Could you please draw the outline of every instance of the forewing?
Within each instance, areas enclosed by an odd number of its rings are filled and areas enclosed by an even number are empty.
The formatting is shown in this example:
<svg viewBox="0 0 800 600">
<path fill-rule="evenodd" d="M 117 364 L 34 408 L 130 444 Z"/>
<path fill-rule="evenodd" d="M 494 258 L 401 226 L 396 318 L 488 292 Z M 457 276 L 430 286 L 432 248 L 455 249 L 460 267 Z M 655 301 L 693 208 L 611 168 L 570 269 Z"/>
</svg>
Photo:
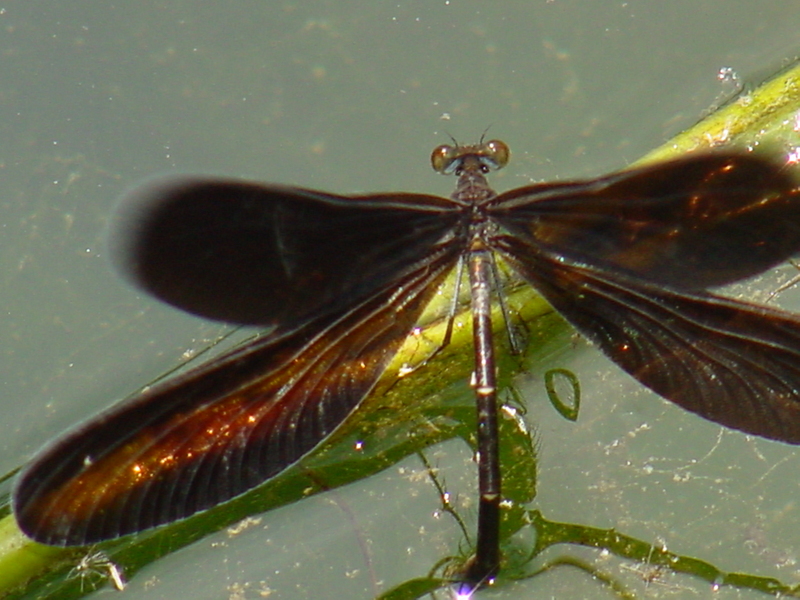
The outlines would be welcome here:
<svg viewBox="0 0 800 600">
<path fill-rule="evenodd" d="M 118 269 L 138 286 L 167 303 L 199 316 L 235 323 L 273 326 L 288 331 L 321 314 L 336 314 L 374 294 L 392 280 L 414 271 L 431 254 L 459 218 L 453 204 L 439 197 L 409 194 L 389 194 L 350 198 L 295 188 L 217 179 L 171 178 L 154 181 L 132 191 L 122 202 L 110 234 L 111 251 Z"/>
<path fill-rule="evenodd" d="M 729 154 L 692 155 L 669 162 L 623 172 L 593 181 L 527 186 L 500 195 L 491 202 L 491 214 L 508 232 L 549 254 L 576 264 L 597 265 L 608 270 L 621 271 L 675 288 L 700 289 L 726 284 L 758 273 L 785 260 L 800 250 L 800 194 L 795 181 L 780 164 L 753 155 Z"/>
<path fill-rule="evenodd" d="M 423 266 L 338 319 L 323 319 L 282 337 L 272 336 L 146 392 L 96 417 L 46 448 L 20 475 L 13 494 L 14 511 L 22 531 L 38 542 L 56 545 L 85 545 L 132 533 L 190 516 L 249 490 L 297 461 L 334 430 L 375 384 L 457 256 L 457 248 L 450 254 Z"/>
<path fill-rule="evenodd" d="M 497 239 L 498 246 L 513 266 L 570 322 L 615 362 L 644 385 L 684 408 L 715 422 L 749 433 L 790 443 L 800 443 L 800 318 L 791 314 L 702 292 L 673 291 L 655 284 L 615 273 L 611 274 L 591 267 L 565 263 L 536 253 L 515 238 Z"/>
</svg>

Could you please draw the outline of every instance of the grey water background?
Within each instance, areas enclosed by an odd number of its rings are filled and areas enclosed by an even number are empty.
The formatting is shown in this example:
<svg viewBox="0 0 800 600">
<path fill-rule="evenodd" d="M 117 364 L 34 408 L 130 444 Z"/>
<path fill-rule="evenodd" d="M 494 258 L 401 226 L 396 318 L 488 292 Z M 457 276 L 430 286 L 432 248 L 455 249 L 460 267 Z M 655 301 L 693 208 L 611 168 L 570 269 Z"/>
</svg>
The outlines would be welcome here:
<svg viewBox="0 0 800 600">
<path fill-rule="evenodd" d="M 144 384 L 213 340 L 224 328 L 182 314 L 134 291 L 108 269 L 104 230 L 119 194 L 152 175 L 176 172 L 237 175 L 346 193 L 387 190 L 449 194 L 454 181 L 432 173 L 427 161 L 431 148 L 453 137 L 471 143 L 486 129 L 512 146 L 512 163 L 491 180 L 501 190 L 540 180 L 593 176 L 622 167 L 697 120 L 743 85 L 758 83 L 797 53 L 800 18 L 796 0 L 593 2 L 588 0 L 385 2 L 34 2 L 0 5 L 0 473 L 15 468 L 61 431 Z M 800 459 L 795 448 L 730 432 L 675 408 L 629 379 L 595 351 L 579 343 L 562 366 L 576 370 L 585 390 L 579 423 L 565 423 L 544 399 L 539 373 L 519 383 L 541 446 L 538 504 L 548 518 L 617 529 L 732 569 L 800 582 L 797 476 Z M 463 541 L 450 519 L 436 515 L 438 497 L 416 461 L 410 460 L 371 479 L 265 514 L 240 533 L 220 532 L 144 569 L 123 593 L 130 598 L 364 598 L 424 572 Z M 559 570 L 486 595 L 503 598 L 611 597 L 588 577 L 573 570 Z M 664 574 L 646 582 L 646 565 L 621 565 L 609 557 L 607 565 L 647 597 L 702 598 L 712 594 L 707 584 Z M 475 497 L 474 471 L 467 448 L 455 441 L 430 452 L 457 498 Z M 750 288 L 760 298 L 793 273 L 785 266 Z M 800 290 L 789 290 L 778 298 L 784 307 L 800 309 Z M 756 594 L 722 589 L 714 598 L 762 597 Z M 731 68 L 737 77 L 720 80 L 722 68 Z"/>
</svg>

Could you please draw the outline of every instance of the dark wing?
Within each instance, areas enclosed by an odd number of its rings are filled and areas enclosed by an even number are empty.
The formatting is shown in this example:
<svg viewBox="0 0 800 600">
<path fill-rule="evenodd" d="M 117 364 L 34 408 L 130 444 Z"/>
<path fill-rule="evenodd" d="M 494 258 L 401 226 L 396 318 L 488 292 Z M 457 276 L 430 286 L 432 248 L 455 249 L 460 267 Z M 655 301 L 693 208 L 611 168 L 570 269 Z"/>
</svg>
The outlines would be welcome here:
<svg viewBox="0 0 800 600">
<path fill-rule="evenodd" d="M 411 272 L 338 318 L 325 317 L 282 337 L 272 335 L 148 391 L 93 418 L 48 447 L 19 476 L 13 494 L 14 513 L 22 530 L 37 542 L 55 545 L 85 545 L 132 533 L 190 516 L 249 490 L 293 464 L 334 430 L 370 391 L 456 259 L 460 249 L 455 246 Z"/>
<path fill-rule="evenodd" d="M 756 435 L 791 443 L 800 443 L 800 318 L 784 312 L 699 292 L 675 290 L 628 275 L 606 272 L 592 265 L 579 265 L 544 254 L 515 238 L 503 236 L 495 240 L 496 247 L 523 276 L 570 322 L 632 376 L 654 391 L 684 408 L 715 422 Z"/>
<path fill-rule="evenodd" d="M 165 302 L 199 316 L 241 324 L 280 326 L 286 332 L 321 314 L 335 314 L 371 296 L 392 280 L 412 272 L 435 251 L 435 246 L 458 221 L 457 208 L 444 198 L 411 194 L 389 194 L 360 197 L 343 197 L 301 189 L 218 179 L 172 178 L 155 181 L 133 191 L 123 200 L 110 234 L 111 253 L 119 270 L 141 288 Z"/>
<path fill-rule="evenodd" d="M 603 265 L 613 271 L 625 270 L 632 275 L 675 288 L 700 289 L 726 284 L 758 273 L 785 260 L 800 250 L 800 193 L 795 182 L 782 165 L 748 154 L 709 154 L 689 156 L 669 162 L 623 172 L 589 182 L 534 185 L 513 190 L 497 196 L 491 203 L 492 216 L 509 232 L 544 252 L 576 264 Z"/>
</svg>

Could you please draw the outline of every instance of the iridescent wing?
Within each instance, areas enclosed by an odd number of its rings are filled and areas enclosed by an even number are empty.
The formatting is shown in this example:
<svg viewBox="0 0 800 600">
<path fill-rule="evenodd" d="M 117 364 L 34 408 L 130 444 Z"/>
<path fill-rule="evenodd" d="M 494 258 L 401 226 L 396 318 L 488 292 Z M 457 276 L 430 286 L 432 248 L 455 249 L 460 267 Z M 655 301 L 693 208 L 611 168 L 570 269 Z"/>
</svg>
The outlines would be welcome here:
<svg viewBox="0 0 800 600">
<path fill-rule="evenodd" d="M 491 203 L 491 214 L 509 233 L 526 243 L 529 253 L 545 253 L 571 263 L 596 265 L 675 288 L 700 289 L 722 285 L 754 275 L 782 262 L 800 250 L 800 191 L 785 167 L 749 154 L 694 155 L 585 182 L 546 184 L 523 187 L 498 195 Z"/>
<path fill-rule="evenodd" d="M 186 178 L 166 178 L 139 187 L 123 199 L 109 237 L 112 254 L 120 272 L 150 294 L 178 308 L 203 317 L 234 323 L 278 327 L 285 332 L 323 315 L 342 312 L 418 268 L 420 263 L 436 256 L 438 244 L 459 218 L 457 206 L 441 197 L 411 194 L 382 194 L 360 197 L 344 197 L 296 188 L 261 185 L 233 180 Z"/>
<path fill-rule="evenodd" d="M 225 237 L 234 255 L 284 262 L 263 266 L 255 275 L 273 274 L 281 285 L 294 285 L 290 290 L 272 290 L 268 282 L 259 282 L 249 291 L 270 296 L 250 303 L 232 316 L 248 321 L 261 308 L 278 328 L 254 343 L 153 388 L 89 420 L 48 447 L 19 475 L 13 495 L 14 512 L 22 530 L 35 541 L 55 545 L 86 545 L 182 519 L 249 490 L 293 464 L 329 435 L 372 389 L 462 250 L 457 240 L 439 243 L 448 222 L 445 214 L 430 220 L 435 207 L 398 209 L 389 198 L 383 212 L 373 201 L 363 222 L 347 211 L 332 215 L 338 228 L 344 219 L 353 219 L 352 227 L 372 222 L 381 226 L 375 232 L 354 235 L 344 257 L 326 255 L 333 250 L 316 238 L 292 245 L 290 233 L 302 227 L 298 210 L 274 210 L 260 222 L 270 247 L 259 254 L 257 235 L 238 237 L 228 221 L 214 243 Z M 139 266 L 138 280 L 164 298 L 177 289 L 175 304 L 205 315 L 227 307 L 231 293 L 224 302 L 213 299 L 208 290 L 188 291 L 160 279 L 171 268 L 184 269 L 192 251 L 202 251 L 201 236 L 187 222 L 176 241 L 165 231 L 139 231 L 162 251 L 151 253 L 147 244 L 130 251 L 129 260 Z M 383 238 L 381 248 L 359 256 L 349 283 L 333 280 L 346 257 L 356 253 L 374 235 L 390 236 L 393 230 L 404 244 Z M 204 264 L 213 275 L 225 278 L 224 266 L 229 259 L 208 251 Z M 248 278 L 243 272 L 211 285 L 218 294 Z M 202 200 L 202 189 L 184 187 L 183 205 L 193 195 Z M 328 298 L 333 292 L 354 294 L 349 303 Z M 189 277 L 192 287 L 203 273 L 192 268 Z M 395 266 L 394 278 L 386 269 L 385 260 Z M 154 222 L 165 223 L 178 218 L 175 214 Z M 184 207 L 178 212 L 182 218 L 191 212 Z M 253 190 L 261 201 L 264 190 Z M 401 257 L 384 255 L 391 249 Z M 245 232 L 252 225 L 239 222 Z M 418 254 L 427 260 L 409 260 Z M 306 316 L 318 309 L 317 318 Z M 327 202 L 317 212 L 328 210 Z"/>
<path fill-rule="evenodd" d="M 800 443 L 800 318 L 781 311 L 716 296 L 701 289 L 758 273 L 800 250 L 800 204 L 794 182 L 775 165 L 746 155 L 712 155 L 621 173 L 597 182 L 526 188 L 498 196 L 492 216 L 506 231 L 498 234 L 491 244 L 570 322 L 632 376 L 662 396 L 703 417 L 746 432 L 791 443 Z"/>
</svg>

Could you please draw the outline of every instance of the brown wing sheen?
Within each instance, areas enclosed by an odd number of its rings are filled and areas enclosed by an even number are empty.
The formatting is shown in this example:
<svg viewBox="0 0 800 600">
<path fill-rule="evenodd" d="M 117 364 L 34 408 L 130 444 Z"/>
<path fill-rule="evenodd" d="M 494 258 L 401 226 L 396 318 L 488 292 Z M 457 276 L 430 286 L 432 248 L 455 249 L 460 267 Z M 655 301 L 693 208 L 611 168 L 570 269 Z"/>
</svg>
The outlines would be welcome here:
<svg viewBox="0 0 800 600">
<path fill-rule="evenodd" d="M 688 155 L 670 162 L 621 172 L 594 181 L 535 185 L 500 194 L 491 203 L 491 216 L 508 231 L 544 252 L 576 264 L 596 265 L 677 288 L 700 289 L 726 284 L 758 273 L 785 260 L 800 251 L 800 191 L 787 170 L 778 163 L 750 154 L 721 154 Z"/>
<path fill-rule="evenodd" d="M 790 443 L 800 443 L 800 318 L 785 312 L 704 293 L 682 292 L 616 273 L 609 275 L 595 268 L 566 263 L 531 253 L 528 247 L 511 238 L 504 238 L 500 245 L 512 265 L 577 329 L 600 347 L 610 358 L 647 387 L 684 408 L 715 422 L 749 433 Z"/>
<path fill-rule="evenodd" d="M 267 336 L 257 347 L 234 351 L 226 358 L 147 391 L 139 397 L 109 410 L 58 440 L 20 475 L 14 493 L 14 510 L 22 530 L 36 541 L 56 545 L 85 545 L 139 531 L 184 518 L 240 494 L 270 478 L 298 460 L 337 427 L 372 388 L 456 258 L 456 249 L 406 276 L 399 288 L 390 286 L 337 319 L 314 323 L 283 337 Z M 229 381 L 246 381 L 233 389 Z"/>
<path fill-rule="evenodd" d="M 455 205 L 443 198 L 413 194 L 387 194 L 364 197 L 345 197 L 309 190 L 231 180 L 175 177 L 157 180 L 133 190 L 121 203 L 110 233 L 111 254 L 119 271 L 141 288 L 165 302 L 199 316 L 233 323 L 275 326 L 286 332 L 319 315 L 337 313 L 373 295 L 390 281 L 414 271 L 459 219 Z"/>
</svg>

